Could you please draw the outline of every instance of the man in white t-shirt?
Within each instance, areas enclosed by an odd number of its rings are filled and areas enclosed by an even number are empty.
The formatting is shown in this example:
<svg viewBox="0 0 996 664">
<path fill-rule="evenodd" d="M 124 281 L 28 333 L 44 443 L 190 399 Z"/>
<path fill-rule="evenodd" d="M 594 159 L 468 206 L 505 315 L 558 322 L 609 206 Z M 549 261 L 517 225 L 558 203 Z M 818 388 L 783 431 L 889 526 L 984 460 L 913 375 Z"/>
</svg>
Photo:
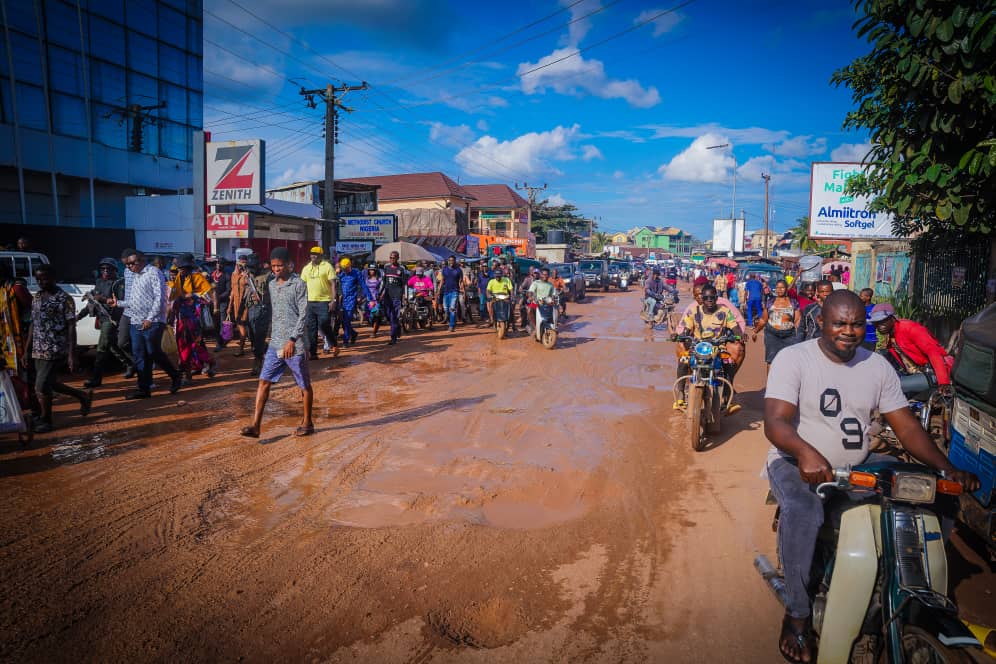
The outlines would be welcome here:
<svg viewBox="0 0 996 664">
<path fill-rule="evenodd" d="M 844 289 L 829 294 L 822 305 L 822 337 L 784 348 L 771 364 L 765 397 L 764 430 L 772 445 L 767 461 L 767 475 L 781 510 L 778 534 L 778 545 L 786 583 L 787 606 L 778 648 L 788 661 L 812 661 L 814 657 L 809 622 L 811 608 L 807 591 L 809 572 L 818 534 L 824 518 L 824 505 L 815 492 L 816 484 L 832 481 L 833 468 L 863 463 L 869 454 L 869 428 L 874 410 L 881 412 L 909 454 L 927 465 L 945 472 L 948 478 L 961 482 L 970 491 L 978 487 L 977 477 L 955 468 L 934 444 L 908 407 L 896 373 L 883 357 L 860 346 L 865 334 L 865 307 L 857 295 Z"/>
</svg>

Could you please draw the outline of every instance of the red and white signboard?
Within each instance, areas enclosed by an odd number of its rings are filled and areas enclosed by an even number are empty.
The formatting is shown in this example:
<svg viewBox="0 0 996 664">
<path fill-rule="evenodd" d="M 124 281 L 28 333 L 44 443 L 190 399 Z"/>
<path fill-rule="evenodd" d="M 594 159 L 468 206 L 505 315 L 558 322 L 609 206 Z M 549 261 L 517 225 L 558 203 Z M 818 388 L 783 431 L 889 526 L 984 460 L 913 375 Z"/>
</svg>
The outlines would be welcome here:
<svg viewBox="0 0 996 664">
<path fill-rule="evenodd" d="M 249 238 L 249 213 L 241 212 L 239 213 L 211 213 L 206 216 L 206 225 L 207 237 L 212 239 L 229 238 Z"/>
<path fill-rule="evenodd" d="M 263 203 L 265 163 L 264 159 L 265 143 L 261 140 L 210 142 L 206 143 L 207 206 L 227 206 L 243 204 L 261 205 Z"/>
</svg>

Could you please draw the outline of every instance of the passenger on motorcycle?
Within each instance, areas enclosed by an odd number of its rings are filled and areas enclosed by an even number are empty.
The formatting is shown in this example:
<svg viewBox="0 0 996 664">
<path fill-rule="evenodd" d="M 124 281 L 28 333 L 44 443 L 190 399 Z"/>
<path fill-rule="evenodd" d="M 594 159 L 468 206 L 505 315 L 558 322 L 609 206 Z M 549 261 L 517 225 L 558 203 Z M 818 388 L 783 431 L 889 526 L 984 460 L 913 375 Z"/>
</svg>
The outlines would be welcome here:
<svg viewBox="0 0 996 664">
<path fill-rule="evenodd" d="M 550 280 L 559 296 L 561 314 L 566 316 L 567 293 L 567 289 L 565 279 L 561 278 L 557 269 L 554 269 Z"/>
<path fill-rule="evenodd" d="M 514 286 L 512 282 L 505 274 L 505 270 L 500 266 L 496 266 L 494 270 L 494 276 L 487 284 L 486 291 L 488 299 L 487 306 L 490 320 L 494 323 L 493 302 L 494 296 L 499 293 L 508 295 L 511 299 L 514 290 Z"/>
<path fill-rule="evenodd" d="M 652 319 L 656 314 L 664 302 L 666 293 L 671 293 L 674 303 L 678 303 L 678 291 L 675 287 L 664 282 L 661 278 L 661 270 L 655 267 L 652 272 L 652 278 L 646 281 L 645 288 L 645 308 L 648 318 Z"/>
<path fill-rule="evenodd" d="M 536 309 L 538 304 L 548 297 L 553 297 L 555 290 L 553 284 L 549 282 L 550 272 L 549 268 L 542 268 L 539 273 L 539 277 L 532 282 L 526 294 L 529 303 L 528 310 L 530 331 L 536 329 Z"/>
<path fill-rule="evenodd" d="M 425 297 L 432 301 L 434 293 L 434 285 L 432 279 L 425 274 L 425 268 L 424 263 L 420 263 L 415 270 L 415 275 L 410 278 L 407 284 L 409 288 L 412 288 L 416 297 L 420 296 Z"/>
<path fill-rule="evenodd" d="M 900 369 L 903 374 L 922 373 L 930 367 L 933 371 L 938 387 L 938 391 L 948 397 L 951 392 L 950 370 L 953 365 L 953 359 L 924 326 L 914 321 L 897 318 L 893 306 L 888 303 L 880 303 L 873 307 L 868 319 L 874 325 L 879 336 L 884 339 L 886 357 L 891 360 L 895 368 Z"/>
<path fill-rule="evenodd" d="M 666 268 L 665 283 L 669 286 L 673 287 L 676 289 L 678 274 L 677 268 L 673 266 Z"/>
<path fill-rule="evenodd" d="M 824 505 L 815 492 L 815 485 L 831 481 L 833 468 L 863 463 L 869 455 L 869 429 L 872 413 L 877 410 L 884 415 L 908 453 L 926 465 L 942 471 L 971 491 L 979 486 L 974 475 L 955 469 L 928 436 L 908 407 L 895 371 L 880 356 L 860 347 L 865 333 L 865 308 L 858 296 L 844 289 L 828 295 L 823 303 L 821 337 L 785 348 L 775 357 L 768 376 L 764 413 L 764 432 L 772 445 L 765 464 L 771 489 L 780 507 L 778 546 L 785 579 L 787 607 L 778 646 L 785 659 L 795 662 L 815 661 L 807 586 L 817 537 L 824 518 Z"/>
<path fill-rule="evenodd" d="M 707 284 L 701 287 L 701 303 L 687 309 L 680 326 L 681 334 L 694 337 L 696 342 L 708 338 L 715 338 L 727 335 L 743 335 L 743 330 L 734 313 L 728 306 L 718 304 L 718 296 L 714 286 Z M 730 356 L 729 374 L 727 377 L 731 384 L 743 359 L 743 345 L 737 342 L 726 343 L 726 349 Z M 688 362 L 678 362 L 677 377 L 681 378 L 691 372 Z M 742 406 L 732 403 L 732 399 L 727 412 L 731 414 L 740 410 Z M 678 411 L 686 406 L 684 400 L 677 400 L 673 406 Z M 686 342 L 685 349 L 689 348 L 695 342 Z"/>
</svg>

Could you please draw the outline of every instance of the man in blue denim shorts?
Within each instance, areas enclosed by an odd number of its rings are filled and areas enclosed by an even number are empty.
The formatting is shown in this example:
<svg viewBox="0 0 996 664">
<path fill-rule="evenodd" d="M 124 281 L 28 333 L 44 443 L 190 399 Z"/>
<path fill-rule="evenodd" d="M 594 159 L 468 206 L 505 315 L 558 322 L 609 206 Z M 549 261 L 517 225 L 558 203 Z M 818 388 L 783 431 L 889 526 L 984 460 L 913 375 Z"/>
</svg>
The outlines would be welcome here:
<svg viewBox="0 0 996 664">
<path fill-rule="evenodd" d="M 289 369 L 302 393 L 303 409 L 302 423 L 295 431 L 296 437 L 314 434 L 312 415 L 313 394 L 308 367 L 305 335 L 308 309 L 308 293 L 306 283 L 293 272 L 293 264 L 285 247 L 275 247 L 270 254 L 270 266 L 275 278 L 269 284 L 272 317 L 271 340 L 264 358 L 257 389 L 253 425 L 242 428 L 241 435 L 253 438 L 259 438 L 263 413 L 272 385 L 280 380 L 285 370 Z"/>
</svg>

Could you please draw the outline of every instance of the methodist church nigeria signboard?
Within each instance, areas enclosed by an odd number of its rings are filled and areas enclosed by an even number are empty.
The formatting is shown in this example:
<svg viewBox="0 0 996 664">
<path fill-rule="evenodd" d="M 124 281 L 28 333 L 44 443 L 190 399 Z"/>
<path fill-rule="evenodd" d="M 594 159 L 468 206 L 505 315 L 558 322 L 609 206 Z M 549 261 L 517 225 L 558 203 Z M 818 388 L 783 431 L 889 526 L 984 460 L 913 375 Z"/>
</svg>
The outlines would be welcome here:
<svg viewBox="0 0 996 664">
<path fill-rule="evenodd" d="M 853 195 L 845 192 L 847 181 L 864 170 L 865 166 L 859 163 L 825 162 L 813 162 L 811 176 L 809 237 L 816 239 L 899 239 L 892 232 L 892 215 L 881 212 L 872 212 L 868 210 L 869 197 Z"/>
<path fill-rule="evenodd" d="M 393 214 L 373 214 L 369 215 L 343 215 L 339 217 L 339 239 L 345 241 L 372 241 L 377 246 L 397 241 L 397 217 Z"/>
</svg>

